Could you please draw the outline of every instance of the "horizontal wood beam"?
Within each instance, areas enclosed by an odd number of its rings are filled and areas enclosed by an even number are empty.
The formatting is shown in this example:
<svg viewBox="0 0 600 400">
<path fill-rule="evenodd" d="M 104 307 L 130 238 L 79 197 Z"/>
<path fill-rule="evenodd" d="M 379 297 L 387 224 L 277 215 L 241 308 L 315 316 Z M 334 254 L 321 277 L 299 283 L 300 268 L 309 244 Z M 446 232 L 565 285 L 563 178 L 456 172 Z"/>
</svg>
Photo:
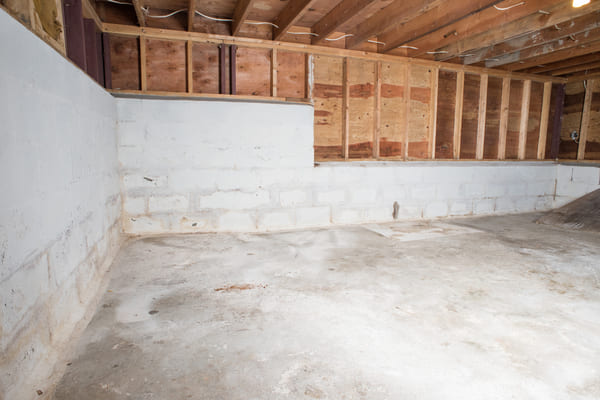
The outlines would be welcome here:
<svg viewBox="0 0 600 400">
<path fill-rule="evenodd" d="M 600 41 L 589 43 L 575 47 L 532 58 L 525 61 L 505 65 L 501 67 L 508 70 L 517 71 L 533 67 L 533 66 L 546 64 L 570 58 L 588 54 L 600 51 Z"/>
<path fill-rule="evenodd" d="M 312 31 L 319 36 L 313 36 L 311 40 L 313 44 L 320 44 L 330 35 L 336 31 L 339 27 L 376 0 L 343 0 L 315 24 L 312 26 Z"/>
<path fill-rule="evenodd" d="M 234 11 L 231 32 L 232 36 L 236 36 L 239 32 L 244 22 L 253 6 L 253 0 L 238 0 Z"/>
<path fill-rule="evenodd" d="M 288 4 L 281 12 L 273 23 L 278 26 L 273 28 L 273 40 L 279 40 L 287 33 L 288 29 L 296 23 L 316 0 L 288 0 Z"/>
<path fill-rule="evenodd" d="M 439 0 L 404 0 L 402 1 L 395 1 L 375 14 L 359 24 L 350 32 L 353 36 L 347 39 L 347 49 L 354 49 L 367 40 L 382 33 L 406 22 L 446 2 Z"/>
<path fill-rule="evenodd" d="M 458 1 L 453 1 L 438 5 L 425 13 L 401 24 L 398 24 L 384 33 L 378 36 L 378 40 L 384 43 L 382 51 L 387 52 L 413 40 L 417 39 L 482 10 L 493 5 L 501 2 L 501 0 L 479 0 L 474 2 Z"/>
<path fill-rule="evenodd" d="M 587 63 L 574 66 L 566 68 L 556 70 L 551 73 L 554 76 L 558 76 L 570 74 L 574 73 L 588 70 L 592 70 L 600 68 L 600 61 Z M 600 56 L 597 58 L 600 60 Z"/>
<path fill-rule="evenodd" d="M 563 68 L 594 62 L 600 59 L 600 52 L 595 54 L 590 54 L 563 60 L 547 64 L 547 65 L 530 68 L 523 71 L 524 73 L 537 74 L 547 73 L 553 71 Z"/>
<path fill-rule="evenodd" d="M 486 73 L 490 76 L 501 77 L 510 77 L 514 79 L 530 79 L 536 82 L 543 82 L 550 81 L 564 84 L 567 80 L 563 78 L 541 75 L 522 74 L 498 69 L 489 69 L 478 67 L 461 65 L 383 54 L 321 46 L 316 46 L 300 43 L 284 42 L 242 37 L 236 37 L 221 35 L 146 27 L 142 29 L 136 26 L 104 23 L 105 32 L 116 35 L 135 37 L 141 37 L 165 40 L 187 41 L 189 40 L 200 43 L 236 45 L 247 48 L 278 49 L 292 52 L 309 53 L 315 55 L 322 55 L 336 57 L 347 57 L 364 60 L 379 61 L 417 65 L 451 71 L 461 71 L 469 73 L 480 74 Z"/>
<path fill-rule="evenodd" d="M 290 102 L 303 104 L 310 103 L 309 99 L 304 99 L 285 97 L 258 96 L 250 95 L 213 94 L 205 93 L 167 92 L 169 91 L 151 91 L 129 90 L 120 90 L 110 89 L 109 92 L 117 96 L 137 96 L 160 97 L 185 98 L 201 98 L 224 99 L 247 100 L 274 102 L 272 101 Z"/>
<path fill-rule="evenodd" d="M 551 42 L 590 30 L 600 28 L 600 15 L 597 11 L 578 18 L 565 21 L 558 24 L 553 24 L 540 30 L 534 32 L 530 32 L 499 43 L 495 43 L 490 46 L 475 50 L 469 50 L 462 54 L 463 63 L 468 65 L 480 62 L 486 59 L 499 57 L 512 52 L 519 51 Z M 448 60 L 447 56 L 438 57 L 439 61 Z M 455 50 L 448 48 L 443 49 L 451 54 Z M 540 20 L 541 16 L 535 15 L 532 19 Z M 475 45 L 481 47 L 480 43 L 474 44 Z M 511 31 L 516 31 L 520 28 L 516 28 Z"/>
</svg>

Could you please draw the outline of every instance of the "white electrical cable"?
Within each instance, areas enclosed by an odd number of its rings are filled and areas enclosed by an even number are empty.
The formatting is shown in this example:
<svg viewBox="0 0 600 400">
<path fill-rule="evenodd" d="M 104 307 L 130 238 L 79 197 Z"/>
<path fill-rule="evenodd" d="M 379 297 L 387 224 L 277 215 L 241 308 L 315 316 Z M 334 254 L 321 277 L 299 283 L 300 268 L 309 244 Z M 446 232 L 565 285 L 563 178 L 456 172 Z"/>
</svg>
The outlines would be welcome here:
<svg viewBox="0 0 600 400">
<path fill-rule="evenodd" d="M 462 58 L 470 57 L 474 56 L 474 54 L 462 54 L 457 57 Z"/>
<path fill-rule="evenodd" d="M 253 25 L 270 25 L 276 28 L 279 28 L 279 26 L 273 23 L 269 22 L 252 22 L 246 21 L 243 23 Z"/>
<path fill-rule="evenodd" d="M 501 11 L 505 11 L 513 8 L 519 6 L 524 5 L 525 3 L 523 0 L 522 2 L 506 7 L 499 7 L 495 5 L 493 6 L 496 10 Z"/>
<path fill-rule="evenodd" d="M 318 37 L 319 35 L 315 33 L 309 32 L 286 32 L 286 34 L 299 35 L 309 35 L 316 36 Z"/>
<path fill-rule="evenodd" d="M 440 54 L 446 54 L 449 52 L 447 51 L 429 51 L 425 53 L 431 55 Z"/>
<path fill-rule="evenodd" d="M 383 42 L 382 42 L 374 40 L 367 40 L 367 42 L 377 44 L 385 45 L 387 43 Z"/>
<path fill-rule="evenodd" d="M 150 18 L 154 18 L 158 19 L 163 18 L 167 18 L 182 12 L 187 11 L 187 9 L 183 9 L 177 10 L 171 13 L 164 15 L 150 15 L 148 9 L 145 9 L 146 17 Z"/>
<path fill-rule="evenodd" d="M 327 38 L 324 40 L 329 41 L 337 41 L 346 37 L 350 37 L 355 35 L 352 34 L 347 34 L 343 35 L 339 37 L 334 39 Z"/>
<path fill-rule="evenodd" d="M 217 18 L 208 16 L 204 14 L 197 10 L 195 10 L 195 13 L 207 19 L 215 21 L 228 22 L 232 22 L 233 20 L 234 19 L 222 18 Z"/>
<path fill-rule="evenodd" d="M 411 46 L 407 45 L 402 45 L 397 47 L 398 48 L 404 48 L 409 49 L 418 50 L 418 47 Z"/>
<path fill-rule="evenodd" d="M 538 13 L 545 15 L 549 15 L 552 13 L 544 10 L 539 9 L 541 10 L 538 10 Z"/>
<path fill-rule="evenodd" d="M 127 2 L 120 1 L 114 0 L 104 0 L 102 1 L 107 2 L 122 5 L 127 5 L 131 6 L 134 4 Z"/>
</svg>

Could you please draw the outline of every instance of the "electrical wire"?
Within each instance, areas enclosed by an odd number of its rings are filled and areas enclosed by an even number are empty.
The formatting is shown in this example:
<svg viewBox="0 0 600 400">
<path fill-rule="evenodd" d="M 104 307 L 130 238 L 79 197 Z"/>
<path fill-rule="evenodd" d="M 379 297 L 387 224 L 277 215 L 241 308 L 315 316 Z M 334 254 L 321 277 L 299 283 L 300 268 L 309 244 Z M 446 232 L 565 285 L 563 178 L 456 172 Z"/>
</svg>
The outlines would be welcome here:
<svg viewBox="0 0 600 400">
<path fill-rule="evenodd" d="M 385 45 L 387 43 L 383 42 L 382 42 L 374 40 L 367 40 L 367 42 L 377 44 Z"/>
<path fill-rule="evenodd" d="M 244 21 L 245 24 L 256 25 L 270 25 L 276 28 L 279 28 L 279 26 L 273 23 L 269 22 L 258 22 Z"/>
<path fill-rule="evenodd" d="M 315 33 L 311 32 L 286 32 L 286 34 L 299 35 L 310 35 L 318 37 L 319 35 Z"/>
<path fill-rule="evenodd" d="M 327 38 L 324 40 L 329 41 L 337 41 L 342 39 L 346 37 L 350 37 L 355 35 L 351 34 L 346 34 L 344 35 L 343 35 L 339 37 L 334 39 Z"/>
<path fill-rule="evenodd" d="M 449 52 L 447 51 L 429 51 L 425 53 L 431 55 L 440 54 L 446 54 Z"/>
<path fill-rule="evenodd" d="M 207 19 L 215 21 L 226 22 L 232 22 L 233 20 L 234 19 L 224 18 L 217 18 L 206 15 L 197 10 L 195 10 L 195 13 Z"/>
<path fill-rule="evenodd" d="M 102 1 L 116 4 L 123 5 L 128 5 L 130 6 L 134 4 L 127 2 L 126 2 L 115 0 L 102 0 Z"/>
<path fill-rule="evenodd" d="M 407 45 L 402 45 L 397 47 L 398 48 L 404 48 L 409 49 L 418 50 L 418 47 L 411 46 Z"/>
<path fill-rule="evenodd" d="M 188 9 L 183 9 L 177 10 L 171 13 L 163 15 L 150 15 L 148 9 L 144 9 L 145 14 L 146 12 L 146 17 L 150 18 L 154 18 L 158 19 L 163 18 L 167 18 L 187 10 Z"/>
<path fill-rule="evenodd" d="M 493 6 L 496 10 L 501 11 L 506 11 L 518 6 L 524 5 L 526 3 L 523 1 L 507 7 L 499 7 L 495 5 Z"/>
</svg>

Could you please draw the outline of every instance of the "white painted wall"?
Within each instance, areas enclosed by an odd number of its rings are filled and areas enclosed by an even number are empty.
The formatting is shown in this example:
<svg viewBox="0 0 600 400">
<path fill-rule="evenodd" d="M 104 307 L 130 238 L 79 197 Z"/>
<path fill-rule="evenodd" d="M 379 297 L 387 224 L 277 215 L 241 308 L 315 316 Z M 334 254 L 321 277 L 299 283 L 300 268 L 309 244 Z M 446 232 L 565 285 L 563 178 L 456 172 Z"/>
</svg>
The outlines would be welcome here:
<svg viewBox="0 0 600 400">
<path fill-rule="evenodd" d="M 2 175 L 0 193 L 0 349 L 0 398 L 25 399 L 38 397 L 35 391 L 41 389 L 46 392 L 48 388 L 36 385 L 46 380 L 59 353 L 97 294 L 99 284 L 119 246 L 120 193 L 117 154 L 115 101 L 110 95 L 65 59 L 7 14 L 0 9 L 0 169 Z"/>
<path fill-rule="evenodd" d="M 398 201 L 400 208 L 399 219 L 522 212 L 552 208 L 557 166 L 551 163 L 479 162 L 398 162 L 326 163 L 313 168 L 312 131 L 312 109 L 306 105 L 239 103 L 117 98 L 119 142 L 119 160 L 122 166 L 124 206 L 123 224 L 125 232 L 134 234 L 206 231 L 260 231 L 392 220 L 393 203 Z"/>
<path fill-rule="evenodd" d="M 553 207 L 559 207 L 568 203 L 584 195 L 600 188 L 600 164 L 594 164 L 590 165 L 582 164 L 562 164 L 557 166 L 557 178 L 556 199 Z"/>
</svg>

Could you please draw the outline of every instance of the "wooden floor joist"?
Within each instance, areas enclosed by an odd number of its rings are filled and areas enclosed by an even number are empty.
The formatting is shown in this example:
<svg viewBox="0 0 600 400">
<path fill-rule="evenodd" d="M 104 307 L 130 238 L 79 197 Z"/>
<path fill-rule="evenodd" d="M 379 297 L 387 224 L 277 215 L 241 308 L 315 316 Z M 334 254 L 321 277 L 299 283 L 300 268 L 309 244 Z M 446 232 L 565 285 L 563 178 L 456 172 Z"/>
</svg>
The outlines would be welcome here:
<svg viewBox="0 0 600 400">
<path fill-rule="evenodd" d="M 588 80 L 586 87 L 585 94 L 583 111 L 581 121 L 581 127 L 579 140 L 579 144 L 577 154 L 577 160 L 585 160 L 585 151 L 587 142 L 591 112 L 592 99 L 593 95 L 593 89 L 595 85 L 594 80 Z"/>
</svg>

